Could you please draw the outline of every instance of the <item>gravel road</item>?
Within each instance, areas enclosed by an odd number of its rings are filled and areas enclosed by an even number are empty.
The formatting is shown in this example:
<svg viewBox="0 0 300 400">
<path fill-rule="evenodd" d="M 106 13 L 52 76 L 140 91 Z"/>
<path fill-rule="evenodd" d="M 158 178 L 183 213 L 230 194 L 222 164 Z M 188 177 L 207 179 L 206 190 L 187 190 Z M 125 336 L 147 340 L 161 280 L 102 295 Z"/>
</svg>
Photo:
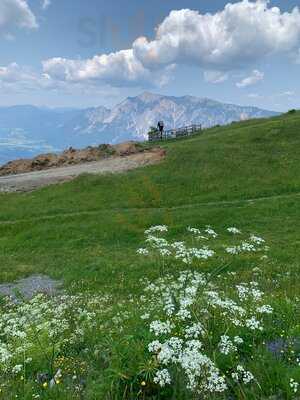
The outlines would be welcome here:
<svg viewBox="0 0 300 400">
<path fill-rule="evenodd" d="M 143 166 L 156 163 L 162 160 L 165 155 L 164 151 L 160 149 L 154 149 L 154 150 L 121 157 L 114 157 L 99 161 L 64 167 L 55 168 L 47 170 L 31 172 L 17 175 L 11 175 L 0 177 L 0 192 L 20 192 L 31 191 L 41 187 L 71 180 L 80 175 L 85 173 L 92 174 L 96 174 L 119 173 L 137 168 Z"/>
</svg>

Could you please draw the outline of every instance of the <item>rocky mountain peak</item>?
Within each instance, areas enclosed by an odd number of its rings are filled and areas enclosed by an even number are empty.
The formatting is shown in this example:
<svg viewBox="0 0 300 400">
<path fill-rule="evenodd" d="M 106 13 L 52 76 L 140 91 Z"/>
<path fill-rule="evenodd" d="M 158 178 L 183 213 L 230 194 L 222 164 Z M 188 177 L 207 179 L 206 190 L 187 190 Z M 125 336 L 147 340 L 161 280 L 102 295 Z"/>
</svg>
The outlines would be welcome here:
<svg viewBox="0 0 300 400">
<path fill-rule="evenodd" d="M 164 120 L 166 129 L 179 127 L 194 124 L 201 124 L 205 127 L 228 124 L 232 122 L 253 118 L 269 117 L 278 114 L 273 112 L 256 108 L 223 103 L 213 100 L 188 95 L 179 97 L 156 94 L 146 91 L 135 97 L 129 97 L 111 109 L 102 106 L 80 110 L 67 110 L 28 108 L 28 106 L 12 108 L 0 107 L 0 164 L 14 158 L 32 157 L 44 151 L 56 151 L 72 146 L 78 148 L 105 143 L 115 144 L 129 140 L 143 140 L 147 138 L 147 133 L 151 126 L 156 126 L 159 120 Z"/>
</svg>

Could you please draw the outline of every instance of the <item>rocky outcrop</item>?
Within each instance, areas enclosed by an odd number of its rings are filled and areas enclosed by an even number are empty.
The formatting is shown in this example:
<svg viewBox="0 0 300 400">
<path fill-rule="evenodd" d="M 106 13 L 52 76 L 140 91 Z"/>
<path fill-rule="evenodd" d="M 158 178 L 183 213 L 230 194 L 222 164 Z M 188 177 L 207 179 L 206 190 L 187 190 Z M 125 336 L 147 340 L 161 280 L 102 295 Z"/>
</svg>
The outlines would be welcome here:
<svg viewBox="0 0 300 400">
<path fill-rule="evenodd" d="M 0 168 L 0 176 L 18 174 L 66 166 L 97 161 L 110 157 L 116 156 L 120 157 L 138 153 L 146 149 L 141 144 L 134 142 L 126 142 L 114 146 L 105 144 L 95 147 L 90 146 L 81 150 L 77 150 L 71 147 L 63 152 L 58 154 L 52 153 L 42 154 L 30 159 L 21 159 L 9 162 L 1 167 Z"/>
<path fill-rule="evenodd" d="M 140 151 L 141 151 L 142 147 L 139 143 L 131 141 L 126 142 L 122 143 L 112 146 L 117 156 L 125 156 L 133 154 L 135 154 Z"/>
</svg>

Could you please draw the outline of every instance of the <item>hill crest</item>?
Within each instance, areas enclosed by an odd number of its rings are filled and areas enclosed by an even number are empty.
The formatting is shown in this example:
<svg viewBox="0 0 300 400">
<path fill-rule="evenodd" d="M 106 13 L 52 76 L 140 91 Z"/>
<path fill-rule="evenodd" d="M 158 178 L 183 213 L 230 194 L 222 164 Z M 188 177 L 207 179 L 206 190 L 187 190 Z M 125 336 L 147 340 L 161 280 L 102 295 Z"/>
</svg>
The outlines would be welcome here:
<svg viewBox="0 0 300 400">
<path fill-rule="evenodd" d="M 144 140 L 150 127 L 156 124 L 158 120 L 164 120 L 166 129 L 195 124 L 200 124 L 204 127 L 229 124 L 233 121 L 238 121 L 246 119 L 268 117 L 276 115 L 277 113 L 255 107 L 248 107 L 222 103 L 214 100 L 186 95 L 180 97 L 159 95 L 149 92 L 143 92 L 139 96 L 129 97 L 111 109 L 102 106 L 80 110 L 76 109 L 49 109 L 30 106 L 0 107 L 0 164 L 18 158 L 31 158 L 40 153 L 61 151 L 70 146 L 80 148 L 107 143 L 114 144 L 130 140 Z"/>
</svg>

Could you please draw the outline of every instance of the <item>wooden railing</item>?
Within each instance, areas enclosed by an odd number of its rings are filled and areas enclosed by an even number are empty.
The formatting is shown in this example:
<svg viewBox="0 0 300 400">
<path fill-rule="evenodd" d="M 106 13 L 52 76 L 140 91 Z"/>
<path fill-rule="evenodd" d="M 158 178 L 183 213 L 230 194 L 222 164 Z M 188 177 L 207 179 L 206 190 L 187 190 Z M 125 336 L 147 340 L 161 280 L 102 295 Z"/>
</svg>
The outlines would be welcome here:
<svg viewBox="0 0 300 400">
<path fill-rule="evenodd" d="M 150 142 L 152 141 L 167 140 L 174 139 L 182 137 L 194 135 L 202 132 L 202 125 L 196 124 L 194 124 L 189 126 L 173 129 L 163 131 L 162 136 L 158 130 L 153 131 L 148 134 L 148 139 Z"/>
</svg>

